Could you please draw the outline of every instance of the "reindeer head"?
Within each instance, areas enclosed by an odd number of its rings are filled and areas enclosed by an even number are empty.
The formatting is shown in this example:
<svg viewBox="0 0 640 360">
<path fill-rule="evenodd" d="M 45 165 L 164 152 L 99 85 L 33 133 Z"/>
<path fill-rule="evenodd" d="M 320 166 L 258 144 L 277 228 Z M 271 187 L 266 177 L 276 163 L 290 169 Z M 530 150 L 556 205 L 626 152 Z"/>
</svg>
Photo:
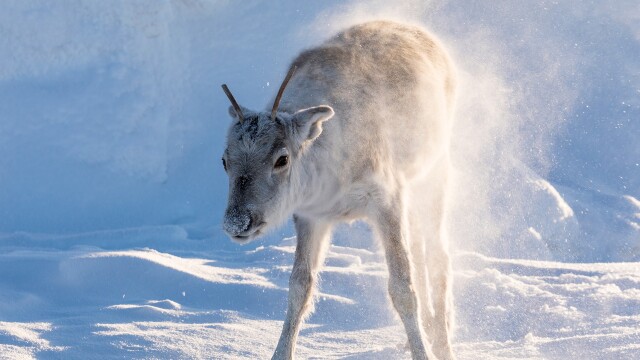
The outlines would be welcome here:
<svg viewBox="0 0 640 360">
<path fill-rule="evenodd" d="M 293 178 L 302 165 L 300 159 L 305 150 L 322 133 L 322 123 L 334 115 L 333 108 L 323 105 L 301 110 L 291 114 L 278 111 L 278 106 L 287 84 L 296 68 L 292 68 L 283 82 L 276 97 L 271 113 L 265 112 L 255 112 L 240 106 L 236 101 L 226 85 L 221 85 L 232 104 L 228 112 L 234 120 L 227 133 L 227 145 L 221 161 L 229 178 L 229 195 L 227 208 L 224 216 L 223 229 L 235 241 L 245 243 L 259 236 L 269 229 L 282 223 L 290 214 L 298 201 Z"/>
</svg>

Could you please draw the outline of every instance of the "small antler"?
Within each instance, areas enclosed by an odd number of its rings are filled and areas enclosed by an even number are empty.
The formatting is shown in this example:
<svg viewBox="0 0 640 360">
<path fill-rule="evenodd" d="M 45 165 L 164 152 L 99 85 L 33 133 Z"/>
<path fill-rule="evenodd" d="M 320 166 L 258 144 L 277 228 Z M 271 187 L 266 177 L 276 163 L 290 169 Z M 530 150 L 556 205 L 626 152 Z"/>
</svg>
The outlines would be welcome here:
<svg viewBox="0 0 640 360">
<path fill-rule="evenodd" d="M 242 111 L 239 105 L 236 101 L 226 84 L 223 84 L 222 87 L 223 90 L 229 99 L 236 112 L 237 115 L 240 122 L 242 122 L 244 118 Z"/>
<path fill-rule="evenodd" d="M 297 68 L 297 66 L 293 65 L 295 66 L 292 66 L 287 75 L 283 81 L 278 92 L 273 106 L 271 115 L 271 119 L 274 120 L 276 119 L 276 115 L 279 105 L 281 98 L 288 83 L 291 78 L 295 72 Z"/>
</svg>

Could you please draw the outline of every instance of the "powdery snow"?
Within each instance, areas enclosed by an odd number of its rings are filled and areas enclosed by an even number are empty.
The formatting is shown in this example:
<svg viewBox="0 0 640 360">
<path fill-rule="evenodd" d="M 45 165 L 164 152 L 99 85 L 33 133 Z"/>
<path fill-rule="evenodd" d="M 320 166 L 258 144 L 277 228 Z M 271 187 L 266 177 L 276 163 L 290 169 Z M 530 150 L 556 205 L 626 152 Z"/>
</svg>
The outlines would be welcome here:
<svg viewBox="0 0 640 360">
<path fill-rule="evenodd" d="M 8 320 L 0 323 L 0 344 L 4 358 L 218 358 L 223 359 L 268 358 L 278 338 L 286 304 L 286 287 L 296 239 L 286 239 L 278 244 L 242 251 L 209 253 L 209 261 L 202 260 L 201 253 L 167 249 L 163 252 L 147 249 L 120 251 L 109 251 L 92 248 L 73 250 L 12 251 L 0 256 L 0 277 L 14 282 L 3 281 L 1 314 Z M 612 263 L 584 264 L 498 259 L 474 253 L 460 253 L 454 257 L 457 324 L 455 350 L 460 359 L 569 359 L 588 358 L 611 359 L 634 358 L 640 349 L 640 263 Z M 302 330 L 298 355 L 302 358 L 333 359 L 381 359 L 410 357 L 404 346 L 407 337 L 386 296 L 386 269 L 382 252 L 333 245 L 330 250 L 317 297 L 316 310 Z M 159 246 L 170 248 L 170 242 L 158 241 Z"/>
<path fill-rule="evenodd" d="M 218 84 L 229 83 L 242 103 L 257 110 L 269 102 L 292 56 L 350 24 L 379 17 L 424 24 L 444 40 L 459 68 L 461 90 L 451 148 L 456 170 L 450 233 L 453 244 L 457 322 L 453 348 L 460 359 L 640 359 L 640 123 L 640 30 L 637 0 L 539 2 L 435 1 L 410 0 L 399 3 L 370 0 L 309 2 L 230 2 L 207 0 L 67 1 L 5 0 L 0 15 L 0 229 L 0 359 L 199 359 L 269 358 L 276 345 L 285 310 L 295 242 L 290 224 L 264 239 L 242 248 L 224 236 L 221 221 L 226 202 L 227 180 L 219 160 L 223 150 L 228 102 Z M 366 225 L 338 226 L 321 278 L 314 312 L 300 334 L 298 358 L 335 359 L 408 359 L 405 334 L 387 298 L 385 259 Z"/>
</svg>

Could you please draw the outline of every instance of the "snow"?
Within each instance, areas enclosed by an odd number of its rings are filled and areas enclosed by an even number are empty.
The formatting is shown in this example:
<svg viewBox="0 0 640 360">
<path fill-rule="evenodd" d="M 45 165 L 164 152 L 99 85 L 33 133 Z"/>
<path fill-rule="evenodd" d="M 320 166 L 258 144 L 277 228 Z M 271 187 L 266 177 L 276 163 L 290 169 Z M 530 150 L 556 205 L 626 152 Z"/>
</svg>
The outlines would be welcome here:
<svg viewBox="0 0 640 360">
<path fill-rule="evenodd" d="M 1 311 L 6 321 L 0 322 L 1 349 L 7 358 L 218 358 L 268 358 L 278 337 L 286 301 L 286 289 L 295 243 L 290 237 L 275 245 L 263 246 L 253 250 L 210 253 L 207 259 L 200 258 L 197 251 L 139 249 L 112 251 L 87 246 L 74 250 L 15 250 L 0 256 L 0 270 L 4 287 Z M 455 284 L 457 315 L 456 351 L 461 359 L 559 359 L 597 356 L 603 359 L 634 358 L 640 346 L 640 263 L 593 263 L 587 264 L 501 259 L 461 251 L 456 257 Z M 410 358 L 404 347 L 405 335 L 385 294 L 387 276 L 382 252 L 332 245 L 316 302 L 316 310 L 302 331 L 299 353 L 300 358 Z"/>
<path fill-rule="evenodd" d="M 457 319 L 454 349 L 459 359 L 640 359 L 640 121 L 640 8 L 636 1 L 501 3 L 481 1 L 407 1 L 400 5 L 377 0 L 304 4 L 288 0 L 274 3 L 201 0 L 79 1 L 6 0 L 0 13 L 0 208 L 0 359 L 209 358 L 269 358 L 276 344 L 284 314 L 295 241 L 292 225 L 242 248 L 224 236 L 221 220 L 226 202 L 227 179 L 220 162 L 228 119 L 228 101 L 218 86 L 228 82 L 240 104 L 260 110 L 273 95 L 293 55 L 350 24 L 381 16 L 426 25 L 444 41 L 459 67 L 461 86 L 452 147 L 456 171 L 450 232 L 454 248 L 454 288 Z M 325 264 L 313 314 L 301 332 L 297 357 L 331 359 L 407 359 L 406 336 L 387 298 L 385 258 L 365 224 L 339 226 Z"/>
</svg>

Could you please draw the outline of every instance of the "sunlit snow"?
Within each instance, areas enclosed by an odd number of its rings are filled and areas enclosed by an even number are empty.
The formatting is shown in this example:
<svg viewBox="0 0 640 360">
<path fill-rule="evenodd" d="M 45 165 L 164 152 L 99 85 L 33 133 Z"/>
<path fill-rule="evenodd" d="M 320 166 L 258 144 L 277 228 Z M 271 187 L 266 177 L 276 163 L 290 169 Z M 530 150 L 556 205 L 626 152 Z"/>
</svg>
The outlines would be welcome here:
<svg viewBox="0 0 640 360">
<path fill-rule="evenodd" d="M 221 221 L 226 202 L 227 180 L 220 161 L 228 122 L 228 102 L 219 85 L 228 82 L 247 107 L 258 109 L 268 103 L 294 55 L 351 24 L 381 17 L 421 24 L 442 38 L 459 68 L 461 86 L 452 147 L 456 175 L 450 215 L 456 315 L 454 350 L 459 359 L 640 359 L 640 22 L 640 8 L 635 0 L 588 2 L 405 1 L 237 2 L 208 0 L 64 1 L 6 0 L 0 13 L 0 303 L 0 359 L 265 359 L 273 353 L 283 321 L 296 237 L 290 224 L 248 246 L 239 246 L 224 236 Z M 302 329 L 297 354 L 301 359 L 409 359 L 404 331 L 388 300 L 384 256 L 365 224 L 355 223 L 337 228 L 322 274 L 314 312 Z"/>
</svg>

